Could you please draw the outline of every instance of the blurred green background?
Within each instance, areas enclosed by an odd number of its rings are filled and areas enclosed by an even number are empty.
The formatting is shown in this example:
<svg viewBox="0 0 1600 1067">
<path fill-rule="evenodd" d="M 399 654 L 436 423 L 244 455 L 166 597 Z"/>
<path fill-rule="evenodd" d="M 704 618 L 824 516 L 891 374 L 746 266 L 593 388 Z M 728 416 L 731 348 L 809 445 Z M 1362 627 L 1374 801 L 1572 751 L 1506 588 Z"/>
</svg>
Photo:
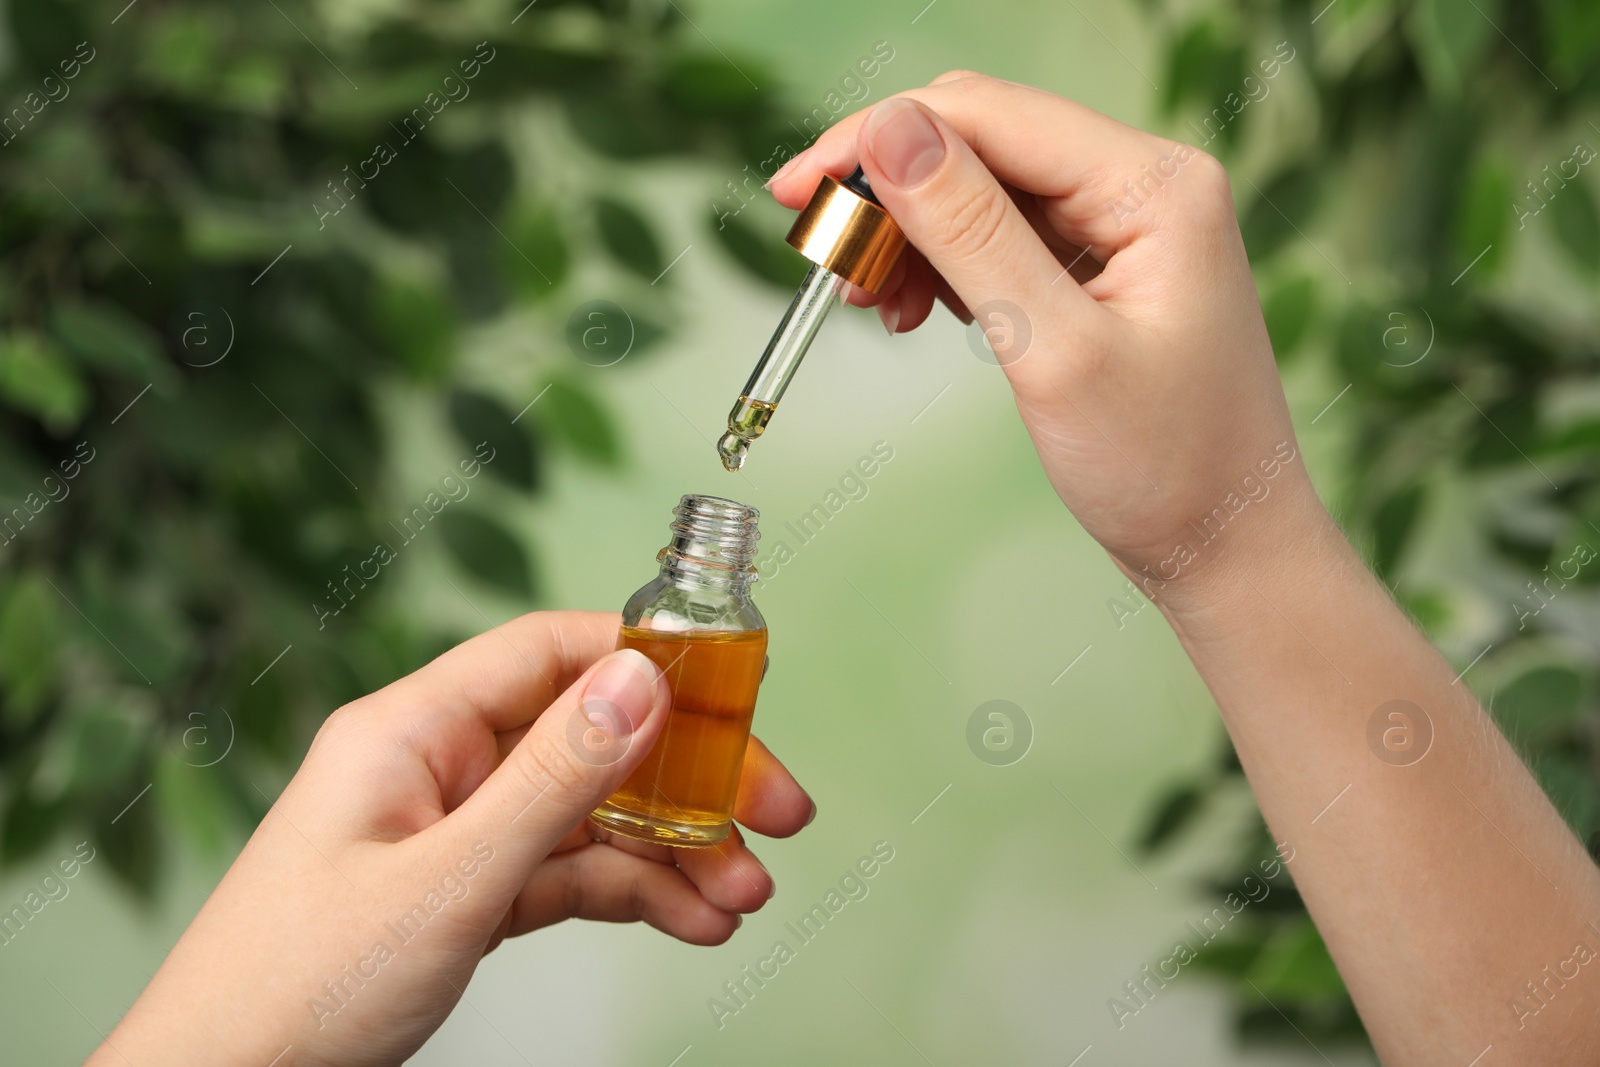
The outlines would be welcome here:
<svg viewBox="0 0 1600 1067">
<path fill-rule="evenodd" d="M 1310 470 L 1352 537 L 1505 725 L 1579 834 L 1595 841 L 1595 576 L 1570 561 L 1600 540 L 1596 294 L 1600 237 L 1591 166 L 1600 136 L 1600 10 L 1580 0 L 1055 3 L 627 2 L 270 4 L 16 0 L 6 5 L 0 167 L 0 583 L 0 908 L 16 905 L 79 840 L 98 857 L 0 953 L 0 1027 L 16 1063 L 75 1063 L 126 1010 L 294 767 L 322 716 L 485 627 L 537 606 L 615 607 L 650 574 L 677 496 L 707 490 L 749 501 L 797 554 L 757 595 L 774 637 L 756 728 L 818 798 L 821 816 L 803 836 L 761 850 L 781 889 L 727 946 L 690 949 L 643 929 L 568 923 L 498 949 L 417 1063 L 1371 1063 L 1326 951 L 1285 883 L 1120 1029 L 1108 1005 L 1264 853 L 1265 838 L 1205 692 L 1172 639 L 1060 505 L 1042 476 L 998 372 L 948 316 L 891 342 L 871 314 L 845 311 L 830 323 L 743 476 L 722 473 L 710 445 L 801 268 L 755 175 L 815 109 L 855 109 L 959 66 L 1041 86 L 1225 158 Z M 707 1005 L 880 840 L 895 858 L 768 986 L 719 1029 Z M 881 441 L 894 455 L 867 487 L 803 547 L 784 532 Z M 433 491 L 438 516 L 345 607 L 329 591 Z M 968 746 L 972 716 L 994 699 L 1016 705 L 1009 750 Z M 471 482 L 440 484 L 484 440 L 496 456 Z"/>
</svg>

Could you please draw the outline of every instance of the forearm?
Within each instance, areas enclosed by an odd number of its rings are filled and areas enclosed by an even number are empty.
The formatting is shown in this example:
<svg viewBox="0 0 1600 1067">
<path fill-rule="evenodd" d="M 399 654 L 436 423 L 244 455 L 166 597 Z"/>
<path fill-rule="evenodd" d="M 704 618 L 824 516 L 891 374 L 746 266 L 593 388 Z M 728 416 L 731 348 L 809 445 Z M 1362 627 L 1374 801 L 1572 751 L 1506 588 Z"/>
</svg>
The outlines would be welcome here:
<svg viewBox="0 0 1600 1067">
<path fill-rule="evenodd" d="M 1600 970 L 1575 963 L 1600 950 L 1600 873 L 1466 685 L 1401 613 L 1308 492 L 1287 495 L 1226 536 L 1237 538 L 1210 573 L 1198 569 L 1189 586 L 1156 596 L 1217 701 L 1273 836 L 1294 849 L 1294 878 L 1386 1063 L 1466 1063 L 1493 1043 L 1499 1062 L 1589 1063 L 1600 1036 Z M 1383 731 L 1413 729 L 1418 744 L 1432 727 L 1430 744 L 1400 753 L 1384 744 Z"/>
</svg>

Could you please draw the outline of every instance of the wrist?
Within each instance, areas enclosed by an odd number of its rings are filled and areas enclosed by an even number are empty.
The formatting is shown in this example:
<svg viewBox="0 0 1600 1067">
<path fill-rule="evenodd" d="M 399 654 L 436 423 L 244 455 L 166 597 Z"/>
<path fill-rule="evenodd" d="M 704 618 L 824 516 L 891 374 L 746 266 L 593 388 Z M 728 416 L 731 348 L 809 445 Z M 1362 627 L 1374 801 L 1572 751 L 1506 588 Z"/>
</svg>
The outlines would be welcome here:
<svg viewBox="0 0 1600 1067">
<path fill-rule="evenodd" d="M 322 1067 L 333 1062 L 294 1010 L 296 1006 L 280 994 L 268 992 L 276 982 L 256 983 L 247 993 L 222 975 L 176 975 L 167 970 L 171 957 L 83 1067 L 125 1067 L 129 1064 L 161 1063 L 167 1067 L 224 1067 L 293 1062 L 298 1067 Z M 238 1005 L 249 998 L 250 1011 L 239 1012 Z M 275 1060 L 292 1044 L 294 1055 Z"/>
<path fill-rule="evenodd" d="M 1307 575 L 1324 575 L 1351 565 L 1361 569 L 1359 558 L 1302 473 L 1290 481 L 1280 482 L 1270 496 L 1252 504 L 1225 525 L 1197 520 L 1184 527 L 1186 539 L 1175 545 L 1171 554 L 1157 563 L 1135 567 L 1124 561 L 1118 563 L 1181 634 L 1233 617 L 1242 605 L 1259 606 L 1262 594 L 1285 585 L 1303 589 Z"/>
</svg>

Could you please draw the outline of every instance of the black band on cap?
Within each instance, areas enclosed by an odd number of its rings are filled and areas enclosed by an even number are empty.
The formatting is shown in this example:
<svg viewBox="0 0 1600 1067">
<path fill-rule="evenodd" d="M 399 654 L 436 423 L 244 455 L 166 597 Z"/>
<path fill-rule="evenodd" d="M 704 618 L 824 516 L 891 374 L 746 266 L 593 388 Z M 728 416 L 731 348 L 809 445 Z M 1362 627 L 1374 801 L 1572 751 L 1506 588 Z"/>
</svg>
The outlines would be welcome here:
<svg viewBox="0 0 1600 1067">
<path fill-rule="evenodd" d="M 842 180 L 841 184 L 859 196 L 877 206 L 883 207 L 871 189 L 870 184 L 862 168 L 858 165 L 850 175 Z"/>
</svg>

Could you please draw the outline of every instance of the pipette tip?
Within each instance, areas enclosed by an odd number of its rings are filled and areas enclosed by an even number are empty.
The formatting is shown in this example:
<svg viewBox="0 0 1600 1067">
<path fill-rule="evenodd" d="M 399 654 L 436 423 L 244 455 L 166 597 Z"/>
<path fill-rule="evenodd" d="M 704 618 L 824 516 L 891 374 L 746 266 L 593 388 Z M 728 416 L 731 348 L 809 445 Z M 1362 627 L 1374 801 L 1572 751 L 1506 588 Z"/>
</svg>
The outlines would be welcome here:
<svg viewBox="0 0 1600 1067">
<path fill-rule="evenodd" d="M 742 466 L 750 448 L 750 440 L 730 431 L 722 436 L 717 443 L 717 451 L 725 469 L 731 472 L 737 472 Z"/>
</svg>

